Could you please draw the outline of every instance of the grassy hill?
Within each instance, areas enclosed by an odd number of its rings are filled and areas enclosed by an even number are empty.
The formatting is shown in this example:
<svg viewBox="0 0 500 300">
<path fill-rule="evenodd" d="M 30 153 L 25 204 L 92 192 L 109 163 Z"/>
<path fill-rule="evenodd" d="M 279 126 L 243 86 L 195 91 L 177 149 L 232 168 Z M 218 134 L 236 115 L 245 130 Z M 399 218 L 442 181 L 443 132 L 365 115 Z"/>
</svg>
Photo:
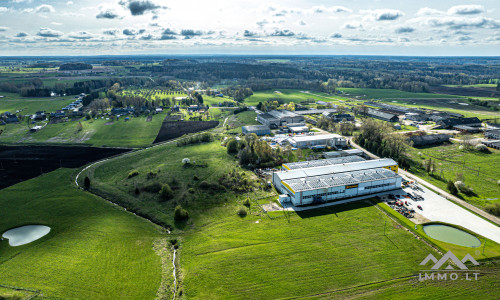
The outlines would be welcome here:
<svg viewBox="0 0 500 300">
<path fill-rule="evenodd" d="M 38 290 L 42 296 L 72 299 L 151 299 L 155 297 L 162 275 L 160 258 L 153 249 L 153 242 L 165 239 L 166 235 L 152 224 L 120 209 L 91 194 L 76 189 L 71 181 L 72 170 L 62 169 L 0 191 L 0 205 L 2 209 L 2 216 L 0 220 L 0 232 L 19 226 L 31 224 L 41 224 L 51 227 L 51 232 L 46 236 L 32 243 L 16 247 L 10 247 L 7 240 L 0 241 L 0 284 Z M 13 294 L 12 289 L 0 289 L 0 298 Z"/>
</svg>

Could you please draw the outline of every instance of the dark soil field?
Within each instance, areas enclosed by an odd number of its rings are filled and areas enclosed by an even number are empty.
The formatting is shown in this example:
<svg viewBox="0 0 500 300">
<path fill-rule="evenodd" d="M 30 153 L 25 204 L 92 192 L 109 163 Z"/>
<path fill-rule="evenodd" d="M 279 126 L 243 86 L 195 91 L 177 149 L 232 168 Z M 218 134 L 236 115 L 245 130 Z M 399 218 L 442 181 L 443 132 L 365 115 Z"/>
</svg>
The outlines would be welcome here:
<svg viewBox="0 0 500 300">
<path fill-rule="evenodd" d="M 434 93 L 443 94 L 474 97 L 500 97 L 500 91 L 498 91 L 494 88 L 484 87 L 478 88 L 480 87 L 454 87 L 439 86 L 435 87 L 430 87 L 430 92 Z"/>
<path fill-rule="evenodd" d="M 35 177 L 43 173 L 47 173 L 61 167 L 68 168 L 75 168 L 80 167 L 88 163 L 118 154 L 128 151 L 129 149 L 119 148 L 71 147 L 49 146 L 0 146 L 0 189 L 4 188 Z"/>
<path fill-rule="evenodd" d="M 213 128 L 219 125 L 219 121 L 164 121 L 158 135 L 153 143 L 157 143 L 174 139 L 186 134 L 199 132 Z"/>
</svg>

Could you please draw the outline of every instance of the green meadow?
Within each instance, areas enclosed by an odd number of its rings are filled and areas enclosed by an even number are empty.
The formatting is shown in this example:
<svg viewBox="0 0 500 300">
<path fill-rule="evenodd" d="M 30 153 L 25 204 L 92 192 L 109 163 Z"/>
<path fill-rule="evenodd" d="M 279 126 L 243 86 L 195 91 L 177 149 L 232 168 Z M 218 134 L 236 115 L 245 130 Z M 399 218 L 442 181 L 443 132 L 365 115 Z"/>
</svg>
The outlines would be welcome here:
<svg viewBox="0 0 500 300">
<path fill-rule="evenodd" d="M 293 102 L 298 103 L 310 99 L 317 101 L 333 102 L 337 102 L 340 100 L 348 100 L 342 97 L 333 95 L 329 95 L 322 93 L 318 92 L 310 91 L 310 93 L 305 93 L 298 89 L 276 89 L 278 90 L 261 91 L 253 92 L 255 93 L 244 100 L 247 105 L 255 106 L 260 102 L 265 102 L 271 99 L 283 99 L 285 103 Z M 275 91 L 279 91 L 279 93 L 275 93 Z"/>
<path fill-rule="evenodd" d="M 17 94 L 11 93 L 0 92 L 0 96 L 4 96 L 4 98 L 0 98 L 0 114 L 4 112 L 17 113 L 15 112 L 19 110 L 23 115 L 28 114 L 33 114 L 38 111 L 42 111 L 51 112 L 61 109 L 74 101 L 76 99 L 72 96 L 43 98 L 26 98 L 22 97 Z"/>
<path fill-rule="evenodd" d="M 382 89 L 360 88 L 338 88 L 338 90 L 343 92 L 345 96 L 353 97 L 359 96 L 365 99 L 411 99 L 434 98 L 461 98 L 460 96 L 448 95 L 429 93 L 419 93 L 407 92 L 394 89 Z"/>
<path fill-rule="evenodd" d="M 10 247 L 7 240 L 0 241 L 0 287 L 0 298 L 14 296 L 20 293 L 30 293 L 7 288 L 5 286 L 40 291 L 39 298 L 90 299 L 154 299 L 158 290 L 162 276 L 161 259 L 153 249 L 153 243 L 166 239 L 167 235 L 157 227 L 92 194 L 76 189 L 72 180 L 74 171 L 69 169 L 62 169 L 13 186 L 0 191 L 0 205 L 2 209 L 2 216 L 0 220 L 0 233 L 15 227 L 32 224 L 39 224 L 51 227 L 50 234 L 24 246 Z"/>
</svg>

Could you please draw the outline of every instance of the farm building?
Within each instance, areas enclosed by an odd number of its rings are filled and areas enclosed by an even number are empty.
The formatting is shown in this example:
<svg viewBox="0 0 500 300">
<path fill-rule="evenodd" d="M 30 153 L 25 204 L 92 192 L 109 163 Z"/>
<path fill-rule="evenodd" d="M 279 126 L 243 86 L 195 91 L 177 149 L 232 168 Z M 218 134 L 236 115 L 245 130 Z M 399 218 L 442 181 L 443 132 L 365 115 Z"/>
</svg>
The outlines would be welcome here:
<svg viewBox="0 0 500 300">
<path fill-rule="evenodd" d="M 364 105 L 376 107 L 388 112 L 401 115 L 412 112 L 418 112 L 418 110 L 416 109 L 393 105 L 369 101 L 370 102 L 365 102 Z"/>
<path fill-rule="evenodd" d="M 406 113 L 405 115 L 405 119 L 408 120 L 414 121 L 418 122 L 425 121 L 429 120 L 430 115 L 419 113 Z"/>
<path fill-rule="evenodd" d="M 364 152 L 362 150 L 356 149 L 350 149 L 346 150 L 336 151 L 328 152 L 324 152 L 323 155 L 324 158 L 334 158 L 339 157 L 352 156 L 356 155 L 357 156 L 364 157 L 366 156 Z"/>
<path fill-rule="evenodd" d="M 434 134 L 432 135 L 416 136 L 412 136 L 408 139 L 413 143 L 414 146 L 422 146 L 436 144 L 440 144 L 445 142 L 449 142 L 451 136 L 446 134 Z"/>
<path fill-rule="evenodd" d="M 112 114 L 115 115 L 123 115 L 136 112 L 135 111 L 135 109 L 131 107 L 127 107 L 123 108 L 113 108 L 111 111 Z"/>
<path fill-rule="evenodd" d="M 488 147 L 500 150 L 500 140 L 490 140 L 486 141 L 481 142 Z"/>
<path fill-rule="evenodd" d="M 465 125 L 455 125 L 457 126 L 453 126 L 453 129 L 457 130 L 463 133 L 477 133 L 481 131 L 479 127 L 473 127 Z"/>
<path fill-rule="evenodd" d="M 455 127 L 453 126 L 462 125 L 466 125 L 472 127 L 480 127 L 482 126 L 482 122 L 476 117 L 471 117 L 473 118 L 451 118 L 443 119 L 435 123 L 441 128 L 444 129 L 449 129 Z"/>
<path fill-rule="evenodd" d="M 348 163 L 337 165 L 333 165 L 288 171 L 277 172 L 273 173 L 273 184 L 282 195 L 279 200 L 291 201 L 293 205 L 298 206 L 312 204 L 317 204 L 330 201 L 338 201 L 353 197 L 372 194 L 384 191 L 397 189 L 401 187 L 402 178 L 397 174 L 398 166 L 394 160 L 390 159 L 379 159 L 375 160 Z"/>
<path fill-rule="evenodd" d="M 342 157 L 326 159 L 307 161 L 288 163 L 282 165 L 282 170 L 290 170 L 305 169 L 314 167 L 318 167 L 334 165 L 349 163 L 354 162 L 364 161 L 366 160 L 358 156 L 345 156 L 347 157 Z"/>
<path fill-rule="evenodd" d="M 305 124 L 305 120 L 304 117 L 293 112 L 287 111 L 286 110 L 278 111 L 274 110 L 267 113 L 262 113 L 257 116 L 257 121 L 264 125 L 268 126 L 270 128 L 276 128 L 287 125 L 292 124 Z"/>
<path fill-rule="evenodd" d="M 325 135 L 299 136 L 288 139 L 288 141 L 293 147 L 300 148 L 324 148 L 328 146 L 333 147 L 345 147 L 347 143 L 346 139 L 340 135 L 334 134 L 327 134 Z"/>
<path fill-rule="evenodd" d="M 271 133 L 269 127 L 264 125 L 250 125 L 248 126 L 242 126 L 242 133 L 245 134 L 249 134 L 254 133 L 259 136 L 271 135 L 269 134 Z"/>
<path fill-rule="evenodd" d="M 395 122 L 399 121 L 399 120 L 398 116 L 378 110 L 374 109 L 368 109 L 367 114 L 370 117 L 378 119 L 385 121 L 391 122 Z"/>
<path fill-rule="evenodd" d="M 500 130 L 496 129 L 498 130 L 490 130 L 485 132 L 485 136 L 489 139 L 500 140 Z"/>
</svg>

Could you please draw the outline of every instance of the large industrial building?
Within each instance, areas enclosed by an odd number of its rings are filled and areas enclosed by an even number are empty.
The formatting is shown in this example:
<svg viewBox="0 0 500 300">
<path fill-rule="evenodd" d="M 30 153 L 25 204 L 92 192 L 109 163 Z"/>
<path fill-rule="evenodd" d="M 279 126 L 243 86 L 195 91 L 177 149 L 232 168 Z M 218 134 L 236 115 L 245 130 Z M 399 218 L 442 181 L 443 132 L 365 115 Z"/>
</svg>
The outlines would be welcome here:
<svg viewBox="0 0 500 300">
<path fill-rule="evenodd" d="M 372 194 L 385 191 L 397 189 L 401 187 L 402 178 L 397 174 L 398 166 L 394 160 L 390 159 L 377 159 L 379 160 L 364 161 L 294 170 L 277 172 L 273 173 L 273 183 L 276 188 L 281 194 L 280 201 L 289 201 L 295 206 L 300 206 L 335 201 L 339 201 L 354 197 Z"/>
<path fill-rule="evenodd" d="M 365 159 L 359 156 L 347 156 L 345 157 L 332 158 L 328 159 L 316 160 L 296 162 L 283 164 L 282 167 L 283 170 L 293 170 L 310 168 L 341 164 L 355 162 L 365 161 Z"/>
<path fill-rule="evenodd" d="M 245 134 L 249 134 L 254 133 L 259 136 L 261 136 L 270 135 L 271 133 L 269 127 L 264 125 L 251 125 L 247 126 L 242 126 L 242 133 Z"/>
<path fill-rule="evenodd" d="M 362 157 L 367 157 L 367 156 L 364 152 L 364 151 L 357 149 L 346 149 L 348 150 L 333 151 L 329 152 L 325 152 L 323 153 L 323 157 L 328 159 L 329 158 L 335 158 L 348 156 L 352 156 L 356 155 Z"/>
<path fill-rule="evenodd" d="M 340 135 L 336 134 L 327 134 L 323 135 L 318 135 L 298 136 L 288 139 L 288 141 L 293 147 L 300 148 L 314 148 L 337 147 L 345 147 L 347 144 L 347 140 Z"/>
<path fill-rule="evenodd" d="M 303 125 L 305 124 L 305 120 L 303 116 L 286 110 L 278 111 L 274 110 L 266 113 L 259 114 L 257 117 L 257 121 L 264 125 L 270 127 L 268 128 L 275 129 L 281 127 L 279 126 L 284 126 L 288 125 L 289 126 L 292 124 Z"/>
</svg>

